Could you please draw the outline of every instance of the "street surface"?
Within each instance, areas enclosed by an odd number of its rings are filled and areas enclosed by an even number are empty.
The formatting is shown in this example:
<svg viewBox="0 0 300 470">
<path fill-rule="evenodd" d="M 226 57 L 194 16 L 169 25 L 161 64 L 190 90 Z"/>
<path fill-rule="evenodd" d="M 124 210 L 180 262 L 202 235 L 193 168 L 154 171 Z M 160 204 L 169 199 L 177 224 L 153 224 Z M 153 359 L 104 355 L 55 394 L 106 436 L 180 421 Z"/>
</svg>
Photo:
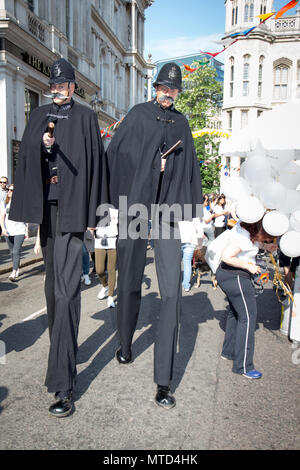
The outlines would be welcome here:
<svg viewBox="0 0 300 470">
<path fill-rule="evenodd" d="M 200 288 L 183 294 L 181 324 L 173 385 L 177 406 L 167 411 L 155 405 L 154 398 L 156 388 L 153 382 L 153 343 L 155 335 L 156 315 L 159 308 L 159 295 L 152 250 L 148 250 L 143 287 L 143 300 L 133 347 L 134 362 L 127 366 L 118 365 L 114 357 L 118 342 L 116 335 L 116 309 L 106 309 L 106 300 L 98 301 L 99 282 L 93 275 L 91 287 L 82 286 L 82 309 L 79 336 L 78 377 L 75 398 L 75 412 L 67 418 L 57 419 L 48 415 L 48 408 L 53 402 L 53 395 L 48 394 L 44 385 L 49 344 L 43 287 L 44 279 L 43 263 L 39 262 L 22 268 L 19 283 L 8 282 L 8 273 L 0 273 L 0 339 L 6 348 L 6 355 L 0 358 L 0 450 L 36 449 L 153 450 L 178 450 L 299 449 L 299 399 L 300 345 L 294 345 L 279 331 L 281 308 L 270 281 L 263 295 L 258 297 L 258 316 L 256 336 L 255 367 L 264 373 L 262 380 L 252 381 L 231 372 L 231 362 L 220 359 L 226 316 L 226 302 L 221 289 L 213 290 L 209 275 L 204 276 Z M 5 244 L 1 243 L 1 264 L 10 261 L 5 254 Z M 26 247 L 28 257 L 33 246 Z"/>
</svg>

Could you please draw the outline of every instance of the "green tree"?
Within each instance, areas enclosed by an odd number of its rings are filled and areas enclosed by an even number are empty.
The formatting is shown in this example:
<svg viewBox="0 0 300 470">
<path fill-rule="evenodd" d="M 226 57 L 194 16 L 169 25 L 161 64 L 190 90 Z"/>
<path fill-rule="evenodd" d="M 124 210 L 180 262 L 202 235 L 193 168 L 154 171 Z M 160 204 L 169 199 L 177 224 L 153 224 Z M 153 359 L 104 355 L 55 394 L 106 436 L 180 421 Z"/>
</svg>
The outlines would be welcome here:
<svg viewBox="0 0 300 470">
<path fill-rule="evenodd" d="M 196 70 L 183 79 L 183 91 L 178 97 L 176 101 L 176 108 L 186 116 L 189 122 L 192 132 L 198 130 L 210 127 L 211 119 L 219 114 L 222 98 L 222 85 L 216 79 L 216 73 L 215 69 L 196 60 L 192 65 Z M 217 192 L 219 190 L 220 172 L 220 160 L 218 153 L 220 138 L 211 134 L 206 134 L 201 137 L 194 138 L 194 142 L 198 160 L 206 164 L 201 164 L 201 171 L 203 191 L 205 193 Z M 185 70 L 182 75 L 186 75 Z"/>
</svg>

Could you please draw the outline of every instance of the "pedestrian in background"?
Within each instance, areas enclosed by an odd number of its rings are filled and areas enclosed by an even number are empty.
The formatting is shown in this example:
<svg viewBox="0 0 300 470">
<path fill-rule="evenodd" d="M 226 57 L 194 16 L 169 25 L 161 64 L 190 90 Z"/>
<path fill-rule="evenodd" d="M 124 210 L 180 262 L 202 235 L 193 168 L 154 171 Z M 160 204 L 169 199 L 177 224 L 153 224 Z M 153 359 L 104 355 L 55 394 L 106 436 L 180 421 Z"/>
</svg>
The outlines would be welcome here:
<svg viewBox="0 0 300 470">
<path fill-rule="evenodd" d="M 110 210 L 110 224 L 106 227 L 100 227 L 96 229 L 95 248 L 95 262 L 96 272 L 102 286 L 98 294 L 97 299 L 102 300 L 107 297 L 107 306 L 110 308 L 115 308 L 115 303 L 113 298 L 116 281 L 116 265 L 117 255 L 116 246 L 118 230 L 117 224 L 118 220 L 117 210 Z"/>
<path fill-rule="evenodd" d="M 229 212 L 226 210 L 225 206 L 226 202 L 224 194 L 221 194 L 217 199 L 216 203 L 213 208 L 214 216 L 215 233 L 215 237 L 217 237 L 226 230 L 226 216 Z"/>
<path fill-rule="evenodd" d="M 6 199 L 7 193 L 7 189 L 8 179 L 6 176 L 2 176 L 1 178 L 0 176 L 0 206 L 5 199 Z M 0 235 L 1 241 L 4 241 L 4 239 L 2 239 L 2 228 L 0 228 Z"/>
<path fill-rule="evenodd" d="M 9 215 L 10 211 L 12 195 L 13 194 L 14 186 L 13 185 L 9 185 L 6 198 L 1 204 L 0 215 L 0 221 L 2 232 L 5 238 L 9 248 L 12 258 L 13 265 L 12 268 L 12 272 L 9 277 L 9 280 L 13 282 L 18 280 L 19 275 L 19 270 L 21 250 L 24 239 L 28 237 L 28 227 L 25 223 L 21 222 L 14 221 L 9 219 Z"/>
</svg>

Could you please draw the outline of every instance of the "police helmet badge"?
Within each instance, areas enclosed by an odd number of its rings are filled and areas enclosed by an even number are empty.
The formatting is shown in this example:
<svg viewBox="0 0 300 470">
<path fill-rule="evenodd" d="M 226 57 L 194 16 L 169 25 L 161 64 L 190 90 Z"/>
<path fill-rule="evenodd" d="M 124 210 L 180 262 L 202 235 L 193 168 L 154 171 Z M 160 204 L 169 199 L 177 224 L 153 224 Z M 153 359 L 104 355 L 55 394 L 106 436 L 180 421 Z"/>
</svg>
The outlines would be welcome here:
<svg viewBox="0 0 300 470">
<path fill-rule="evenodd" d="M 53 76 L 57 78 L 58 77 L 60 76 L 62 72 L 60 67 L 58 63 L 56 63 L 53 68 Z"/>
<path fill-rule="evenodd" d="M 171 80 L 175 80 L 177 77 L 177 71 L 175 67 L 171 67 L 170 71 L 169 72 L 168 76 Z"/>
</svg>

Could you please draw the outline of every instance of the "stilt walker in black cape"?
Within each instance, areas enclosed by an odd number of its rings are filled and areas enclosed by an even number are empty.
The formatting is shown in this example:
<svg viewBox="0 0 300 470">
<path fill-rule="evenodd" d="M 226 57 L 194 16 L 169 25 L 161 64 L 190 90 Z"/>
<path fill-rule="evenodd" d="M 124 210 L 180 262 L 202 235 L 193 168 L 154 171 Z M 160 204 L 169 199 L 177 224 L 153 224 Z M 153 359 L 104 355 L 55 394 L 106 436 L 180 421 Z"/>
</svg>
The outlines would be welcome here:
<svg viewBox="0 0 300 470">
<path fill-rule="evenodd" d="M 80 280 L 82 268 L 82 245 L 83 235 L 88 227 L 96 227 L 96 212 L 99 205 L 107 200 L 107 180 L 104 151 L 96 114 L 87 107 L 74 102 L 72 98 L 75 88 L 75 76 L 73 67 L 65 59 L 60 59 L 53 64 L 49 81 L 52 103 L 40 107 L 33 110 L 23 136 L 19 152 L 10 217 L 13 220 L 39 224 L 40 241 L 46 269 L 45 290 L 50 339 L 50 347 L 47 372 L 45 385 L 50 393 L 55 393 L 56 402 L 48 409 L 53 416 L 64 417 L 71 413 L 73 408 L 72 392 L 75 386 L 76 370 L 77 339 L 80 316 Z"/>
<path fill-rule="evenodd" d="M 189 206 L 189 218 L 196 216 L 196 205 L 202 206 L 202 190 L 199 164 L 197 160 L 191 132 L 186 118 L 175 109 L 173 102 L 182 87 L 181 71 L 176 63 L 169 63 L 163 66 L 154 84 L 156 91 L 156 98 L 152 101 L 136 105 L 129 112 L 118 128 L 107 150 L 107 160 L 109 171 L 109 183 L 110 201 L 119 211 L 119 238 L 117 246 L 118 262 L 118 304 L 117 315 L 120 346 L 116 353 L 117 362 L 124 365 L 133 361 L 131 346 L 137 322 L 141 299 L 141 287 L 146 258 L 147 234 L 141 234 L 140 238 L 131 237 L 129 227 L 135 219 L 124 212 L 120 196 L 126 196 L 128 208 L 135 204 L 142 204 L 150 211 L 151 205 L 158 204 L 161 212 L 156 229 L 158 235 L 154 242 L 156 268 L 161 298 L 161 305 L 157 327 L 154 354 L 154 380 L 157 384 L 156 403 L 166 408 L 175 407 L 175 399 L 170 390 L 173 368 L 173 362 L 176 349 L 181 297 L 181 241 L 176 234 L 177 223 L 186 217 L 184 209 L 185 204 Z M 173 204 L 177 208 L 168 221 L 164 216 L 164 211 L 168 212 Z M 175 149 L 165 158 L 161 158 L 176 143 Z M 125 223 L 126 236 L 122 235 Z"/>
</svg>

